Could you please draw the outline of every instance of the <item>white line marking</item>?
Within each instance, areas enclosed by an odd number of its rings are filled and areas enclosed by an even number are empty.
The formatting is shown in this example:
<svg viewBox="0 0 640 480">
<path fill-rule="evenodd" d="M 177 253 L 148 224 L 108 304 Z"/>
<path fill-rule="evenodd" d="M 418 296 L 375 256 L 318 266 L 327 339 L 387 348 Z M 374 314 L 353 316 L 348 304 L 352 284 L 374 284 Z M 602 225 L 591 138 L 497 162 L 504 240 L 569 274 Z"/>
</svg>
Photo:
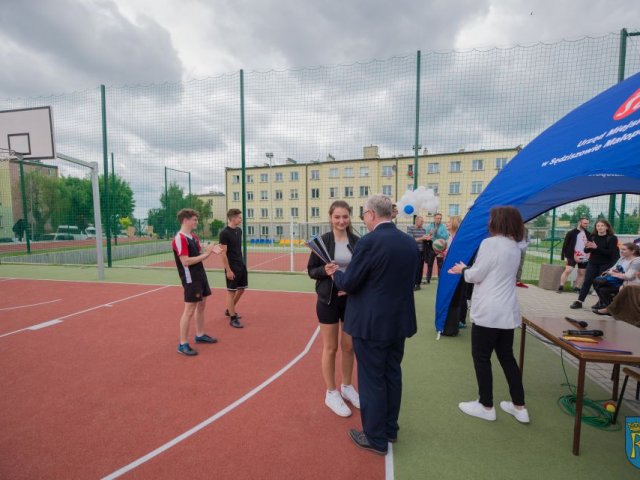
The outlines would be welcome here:
<svg viewBox="0 0 640 480">
<path fill-rule="evenodd" d="M 77 312 L 72 313 L 64 316 L 53 319 L 50 321 L 59 321 L 56 323 L 60 323 L 64 319 L 83 314 L 103 307 L 106 305 L 111 305 L 131 299 L 157 291 L 167 288 L 169 286 L 163 286 L 158 288 L 147 291 L 117 300 L 109 302 Z M 35 326 L 42 325 L 42 323 L 37 325 L 27 327 L 0 335 L 0 339 L 1 338 L 18 333 L 23 331 L 33 329 L 31 328 Z M 47 323 L 49 322 L 42 322 Z"/>
<path fill-rule="evenodd" d="M 390 441 L 388 444 L 388 452 L 385 457 L 385 480 L 394 480 L 394 473 L 393 450 L 392 444 L 393 445 Z"/>
<path fill-rule="evenodd" d="M 12 307 L 0 308 L 0 311 L 6 311 L 18 309 L 31 307 L 48 304 L 57 302 L 63 299 L 57 299 L 55 300 L 54 300 L 43 302 L 32 304 L 18 306 Z"/>
<path fill-rule="evenodd" d="M 256 267 L 274 262 L 274 261 L 279 260 L 283 258 L 290 258 L 290 254 L 286 254 L 276 257 L 270 258 L 270 259 L 254 265 L 251 265 L 251 267 L 249 271 L 255 270 Z"/>
<path fill-rule="evenodd" d="M 13 280 L 15 278 L 8 277 L 6 278 L 0 278 L 0 283 L 7 281 Z"/>
<path fill-rule="evenodd" d="M 209 425 L 233 410 L 255 395 L 284 374 L 307 354 L 320 331 L 319 327 L 317 327 L 303 351 L 298 355 L 284 367 L 262 383 L 237 400 L 202 422 L 156 449 L 141 457 L 131 463 L 104 477 L 103 480 L 112 480 L 134 469 L 176 445 Z"/>
<path fill-rule="evenodd" d="M 27 328 L 28 330 L 32 330 L 33 331 L 48 327 L 49 326 L 57 324 L 62 323 L 62 320 L 54 319 L 56 320 L 52 320 L 28 327 Z"/>
</svg>

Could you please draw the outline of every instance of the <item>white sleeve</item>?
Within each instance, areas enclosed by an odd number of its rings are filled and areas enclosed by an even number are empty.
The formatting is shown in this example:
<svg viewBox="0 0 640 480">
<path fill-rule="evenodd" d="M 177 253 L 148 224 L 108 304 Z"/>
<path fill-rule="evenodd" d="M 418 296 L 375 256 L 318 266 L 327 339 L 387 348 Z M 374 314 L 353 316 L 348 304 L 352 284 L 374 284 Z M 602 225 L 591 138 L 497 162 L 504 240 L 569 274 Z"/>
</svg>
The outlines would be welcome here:
<svg viewBox="0 0 640 480">
<path fill-rule="evenodd" d="M 488 241 L 490 239 L 484 239 L 481 244 L 473 266 L 465 270 L 464 275 L 465 280 L 469 283 L 479 283 L 483 281 L 491 270 L 495 265 L 495 253 L 492 249 Z"/>
</svg>

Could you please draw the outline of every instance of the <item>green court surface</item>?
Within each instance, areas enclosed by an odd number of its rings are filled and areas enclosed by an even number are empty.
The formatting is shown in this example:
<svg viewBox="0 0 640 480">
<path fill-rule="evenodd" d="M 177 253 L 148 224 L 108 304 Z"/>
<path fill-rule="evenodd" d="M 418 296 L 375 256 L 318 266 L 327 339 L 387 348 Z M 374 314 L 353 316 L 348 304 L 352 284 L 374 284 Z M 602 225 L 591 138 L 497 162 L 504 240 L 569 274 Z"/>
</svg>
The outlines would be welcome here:
<svg viewBox="0 0 640 480">
<path fill-rule="evenodd" d="M 404 390 L 398 442 L 393 447 L 395 479 L 542 479 L 549 480 L 573 478 L 590 479 L 639 479 L 640 471 L 626 460 L 624 430 L 600 430 L 588 425 L 582 427 L 580 456 L 572 455 L 573 418 L 564 413 L 557 404 L 558 397 L 570 393 L 565 385 L 565 369 L 571 383 L 576 383 L 577 371 L 544 345 L 530 336 L 527 343 L 524 383 L 531 424 L 523 425 L 497 408 L 497 421 L 489 422 L 466 416 L 459 411 L 457 403 L 477 398 L 477 390 L 470 353 L 470 329 L 462 330 L 459 336 L 436 339 L 433 323 L 433 316 L 436 285 L 432 284 L 415 293 L 418 311 L 419 333 L 407 341 L 404 363 Z M 96 268 L 24 266 L 0 265 L 0 278 L 33 278 L 59 280 L 97 281 Z M 303 274 L 250 273 L 250 288 L 262 290 L 295 291 L 313 292 L 313 281 Z M 107 282 L 120 282 L 150 284 L 179 284 L 175 269 L 112 268 L 106 271 Z M 494 365 L 494 402 L 509 398 L 506 382 L 496 359 Z M 589 380 L 586 385 L 586 395 L 592 400 L 608 399 L 607 392 Z M 222 271 L 210 271 L 209 278 L 214 287 L 223 288 L 224 280 Z M 623 407 L 618 423 L 624 426 L 624 415 L 635 415 Z M 353 447 L 353 455 L 369 455 Z M 514 349 L 520 347 L 518 334 Z"/>
</svg>

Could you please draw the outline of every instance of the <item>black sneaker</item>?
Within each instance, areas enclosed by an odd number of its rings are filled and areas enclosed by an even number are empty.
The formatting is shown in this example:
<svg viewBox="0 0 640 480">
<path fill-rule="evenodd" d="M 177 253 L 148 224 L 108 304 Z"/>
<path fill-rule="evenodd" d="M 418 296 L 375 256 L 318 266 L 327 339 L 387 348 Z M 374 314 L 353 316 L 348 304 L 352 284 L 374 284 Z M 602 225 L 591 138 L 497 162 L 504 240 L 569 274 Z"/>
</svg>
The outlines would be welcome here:
<svg viewBox="0 0 640 480">
<path fill-rule="evenodd" d="M 225 316 L 230 317 L 230 315 L 228 309 L 226 309 L 225 312 Z M 243 317 L 237 313 L 236 312 L 236 316 L 239 320 L 240 319 Z"/>
<path fill-rule="evenodd" d="M 203 336 L 195 336 L 195 343 L 207 343 L 211 344 L 216 343 L 218 342 L 218 338 L 212 337 L 206 334 L 201 335 Z"/>
<path fill-rule="evenodd" d="M 414 287 L 414 291 L 416 291 L 421 290 L 421 286 L 419 285 L 415 285 Z"/>
<path fill-rule="evenodd" d="M 557 293 L 563 293 L 564 291 L 564 286 L 559 286 L 557 290 Z"/>
<path fill-rule="evenodd" d="M 236 316 L 234 317 L 230 317 L 230 326 L 234 328 L 244 328 L 244 324 L 243 326 L 238 320 L 238 317 Z"/>
<path fill-rule="evenodd" d="M 359 431 L 355 429 L 351 429 L 349 432 L 349 436 L 354 443 L 360 448 L 370 451 L 378 455 L 382 455 L 383 456 L 387 454 L 387 449 L 382 450 L 377 448 L 369 442 L 369 440 L 366 435 L 363 431 Z"/>
<path fill-rule="evenodd" d="M 581 309 L 582 307 L 582 302 L 578 301 L 574 301 L 570 306 L 571 309 Z"/>
<path fill-rule="evenodd" d="M 188 343 L 184 343 L 186 344 L 180 344 L 177 350 L 179 354 L 180 353 L 189 356 L 194 356 L 198 354 L 197 350 L 192 349 Z"/>
</svg>

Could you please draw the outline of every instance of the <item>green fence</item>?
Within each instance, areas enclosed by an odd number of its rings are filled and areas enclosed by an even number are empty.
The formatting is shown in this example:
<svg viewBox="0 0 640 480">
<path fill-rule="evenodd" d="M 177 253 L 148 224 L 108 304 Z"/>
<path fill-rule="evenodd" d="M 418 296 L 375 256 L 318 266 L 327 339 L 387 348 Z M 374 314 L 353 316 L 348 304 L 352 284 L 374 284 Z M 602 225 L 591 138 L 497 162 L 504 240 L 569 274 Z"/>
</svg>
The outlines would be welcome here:
<svg viewBox="0 0 640 480">
<path fill-rule="evenodd" d="M 307 253 L 300 241 L 328 229 L 328 207 L 333 200 L 345 199 L 354 207 L 354 227 L 364 229 L 357 217 L 367 196 L 381 192 L 399 200 L 407 189 L 422 185 L 436 191 L 443 216 L 464 215 L 469 205 L 519 149 L 568 112 L 620 80 L 640 71 L 640 39 L 614 33 L 555 43 L 444 53 L 423 51 L 382 60 L 281 71 L 241 72 L 200 80 L 140 86 L 114 86 L 42 97 L 0 100 L 0 110 L 51 105 L 53 112 L 57 152 L 102 165 L 101 207 L 110 265 L 170 266 L 173 259 L 167 244 L 178 228 L 174 215 L 180 208 L 191 207 L 201 212 L 199 235 L 214 239 L 229 207 L 242 208 L 250 269 L 303 271 Z M 15 159 L 0 158 L 0 263 L 91 263 L 92 208 L 87 172 L 61 160 L 45 161 L 20 175 Z M 589 199 L 559 208 L 529 223 L 532 239 L 523 276 L 535 281 L 541 263 L 558 260 L 558 245 L 578 208 L 612 219 L 616 229 L 633 235 L 638 232 L 638 191 L 624 197 Z M 33 236 L 30 252 L 17 224 L 21 218 Z M 25 181 L 26 208 L 20 197 L 20 178 Z M 407 216 L 397 219 L 403 229 L 412 219 Z M 435 212 L 421 211 L 428 219 Z M 209 267 L 220 266 L 214 258 Z"/>
</svg>

